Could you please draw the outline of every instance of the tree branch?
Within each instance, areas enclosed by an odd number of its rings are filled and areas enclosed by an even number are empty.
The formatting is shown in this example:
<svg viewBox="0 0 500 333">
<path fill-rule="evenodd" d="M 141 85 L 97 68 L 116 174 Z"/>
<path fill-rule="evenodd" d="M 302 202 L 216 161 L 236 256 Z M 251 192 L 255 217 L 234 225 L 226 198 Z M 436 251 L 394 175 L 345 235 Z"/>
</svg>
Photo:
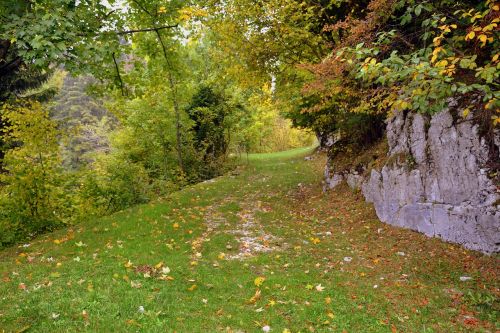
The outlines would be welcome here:
<svg viewBox="0 0 500 333">
<path fill-rule="evenodd" d="M 118 64 L 115 57 L 115 52 L 113 52 L 112 55 L 113 60 L 115 65 L 115 67 L 117 74 L 118 79 L 120 83 L 121 92 L 122 96 L 125 96 L 123 82 L 120 73 L 119 69 Z"/>
<path fill-rule="evenodd" d="M 174 24 L 176 25 L 171 25 L 156 27 L 152 28 L 138 29 L 123 31 L 119 31 L 115 32 L 116 34 L 121 35 L 137 33 L 144 32 L 156 31 L 157 30 L 169 29 L 173 28 L 178 27 L 178 24 Z"/>
<path fill-rule="evenodd" d="M 150 16 L 153 17 L 152 13 L 145 8 L 143 4 L 142 5 L 139 1 L 135 0 L 132 0 L 139 8 Z"/>
</svg>

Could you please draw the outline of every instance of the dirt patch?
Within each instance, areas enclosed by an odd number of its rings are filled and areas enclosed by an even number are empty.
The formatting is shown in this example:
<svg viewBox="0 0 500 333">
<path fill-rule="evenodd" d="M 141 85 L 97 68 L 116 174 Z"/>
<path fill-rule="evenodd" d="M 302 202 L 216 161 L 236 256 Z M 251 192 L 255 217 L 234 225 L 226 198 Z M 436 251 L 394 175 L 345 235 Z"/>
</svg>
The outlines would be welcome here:
<svg viewBox="0 0 500 333">
<path fill-rule="evenodd" d="M 241 223 L 239 223 L 237 229 L 228 231 L 228 233 L 235 235 L 238 242 L 240 244 L 238 253 L 233 255 L 228 256 L 228 259 L 233 259 L 241 260 L 255 255 L 259 253 L 268 252 L 277 250 L 276 246 L 271 245 L 280 239 L 270 234 L 266 234 L 262 227 L 255 218 L 255 213 L 259 211 L 266 211 L 259 204 L 251 210 L 246 209 L 239 213 L 238 215 L 240 219 Z"/>
</svg>

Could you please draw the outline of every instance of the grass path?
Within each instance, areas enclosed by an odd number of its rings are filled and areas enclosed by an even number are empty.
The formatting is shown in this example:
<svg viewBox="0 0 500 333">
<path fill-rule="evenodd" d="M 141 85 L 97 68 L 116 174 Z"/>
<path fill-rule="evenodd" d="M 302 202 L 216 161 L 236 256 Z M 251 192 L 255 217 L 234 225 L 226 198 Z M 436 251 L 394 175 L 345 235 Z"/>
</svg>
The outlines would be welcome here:
<svg viewBox="0 0 500 333">
<path fill-rule="evenodd" d="M 269 329 L 274 332 L 498 332 L 498 257 L 489 257 L 412 232 L 391 227 L 378 221 L 371 207 L 363 202 L 358 195 L 345 188 L 325 195 L 321 191 L 322 156 L 307 162 L 303 158 L 310 150 L 300 149 L 283 153 L 251 155 L 249 164 L 226 176 L 184 189 L 159 202 L 141 206 L 40 237 L 29 244 L 0 251 L 0 332 L 257 332 Z"/>
</svg>

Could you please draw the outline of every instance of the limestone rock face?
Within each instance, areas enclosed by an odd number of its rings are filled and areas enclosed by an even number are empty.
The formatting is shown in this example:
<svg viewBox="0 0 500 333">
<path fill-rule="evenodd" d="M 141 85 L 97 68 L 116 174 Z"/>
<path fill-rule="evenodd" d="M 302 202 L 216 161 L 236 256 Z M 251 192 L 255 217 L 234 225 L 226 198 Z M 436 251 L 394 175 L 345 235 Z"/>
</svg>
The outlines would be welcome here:
<svg viewBox="0 0 500 333">
<path fill-rule="evenodd" d="M 454 122 L 450 112 L 445 110 L 428 119 L 419 114 L 398 114 L 389 121 L 387 127 L 387 136 L 389 147 L 389 161 L 380 171 L 374 170 L 362 180 L 358 174 L 341 175 L 354 188 L 360 188 L 367 201 L 372 202 L 381 221 L 421 232 L 429 236 L 436 236 L 448 241 L 461 244 L 465 247 L 487 253 L 500 252 L 500 197 L 499 190 L 487 176 L 486 164 L 489 152 L 486 142 L 479 136 L 478 127 L 470 121 Z M 326 183 L 330 188 L 335 182 Z M 496 145 L 500 141 L 497 132 Z M 339 175 L 333 175 L 332 179 L 338 179 Z"/>
</svg>

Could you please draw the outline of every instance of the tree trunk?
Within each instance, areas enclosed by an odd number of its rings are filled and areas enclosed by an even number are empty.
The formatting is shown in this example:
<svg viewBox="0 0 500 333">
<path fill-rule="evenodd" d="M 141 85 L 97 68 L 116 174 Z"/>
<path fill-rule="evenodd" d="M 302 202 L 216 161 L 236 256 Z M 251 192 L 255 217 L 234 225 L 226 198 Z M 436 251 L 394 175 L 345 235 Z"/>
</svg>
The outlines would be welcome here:
<svg viewBox="0 0 500 333">
<path fill-rule="evenodd" d="M 176 119 L 176 139 L 177 153 L 179 166 L 182 172 L 186 173 L 183 161 L 181 139 L 181 131 L 180 114 L 180 110 L 178 102 L 177 93 L 175 82 L 172 71 L 173 69 L 168 58 L 167 51 L 160 33 L 158 29 L 155 29 L 158 39 L 162 47 L 164 57 L 166 61 L 168 69 L 168 79 L 173 101 L 174 110 Z"/>
</svg>

